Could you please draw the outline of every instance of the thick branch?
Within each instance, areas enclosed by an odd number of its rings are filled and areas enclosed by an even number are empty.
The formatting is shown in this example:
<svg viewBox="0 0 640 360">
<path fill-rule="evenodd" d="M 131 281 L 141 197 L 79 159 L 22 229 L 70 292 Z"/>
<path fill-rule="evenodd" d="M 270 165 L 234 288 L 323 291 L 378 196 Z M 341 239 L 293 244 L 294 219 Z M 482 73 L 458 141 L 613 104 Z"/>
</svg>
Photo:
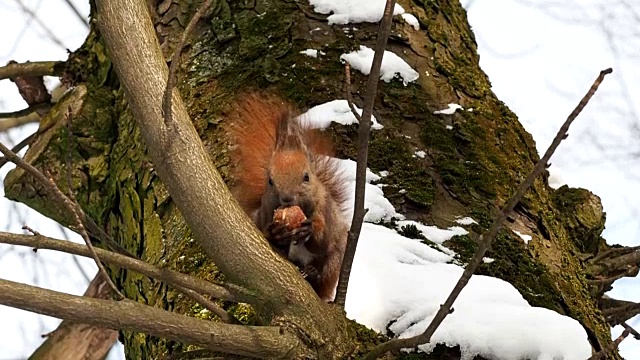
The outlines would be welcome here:
<svg viewBox="0 0 640 360">
<path fill-rule="evenodd" d="M 480 236 L 478 248 L 449 296 L 441 306 L 426 330 L 422 334 L 409 338 L 391 340 L 378 346 L 367 355 L 365 359 L 372 360 L 387 352 L 404 348 L 413 348 L 429 342 L 433 334 L 449 313 L 453 312 L 452 305 L 468 282 L 483 258 L 492 241 L 496 236 L 509 215 L 538 176 L 545 170 L 550 159 L 562 141 L 567 138 L 570 125 L 584 108 L 606 76 L 612 72 L 611 68 L 600 71 L 599 75 L 587 93 L 568 117 L 561 127 L 547 150 L 524 181 L 520 184 L 512 197 L 508 200 L 494 221 L 490 229 Z"/>
<path fill-rule="evenodd" d="M 64 62 L 54 61 L 49 61 L 45 62 L 36 62 L 16 63 L 12 63 L 2 67 L 0 67 L 0 80 L 23 76 L 55 76 L 62 75 Z"/>
<path fill-rule="evenodd" d="M 261 298 L 268 298 L 270 307 L 262 309 L 266 313 L 277 311 L 291 312 L 297 310 L 314 323 L 321 322 L 323 305 L 310 286 L 288 262 L 274 253 L 265 240 L 238 205 L 219 174 L 213 166 L 191 121 L 179 94 L 174 93 L 172 106 L 173 118 L 171 132 L 166 132 L 161 110 L 162 100 L 168 77 L 168 70 L 160 49 L 148 12 L 143 2 L 121 0 L 97 1 L 100 30 L 132 111 L 143 136 L 156 170 L 178 207 L 186 222 L 211 259 L 230 280 L 246 288 L 255 289 Z M 165 132 L 170 134 L 169 141 L 162 141 Z"/>
<path fill-rule="evenodd" d="M 233 301 L 238 301 L 239 294 L 233 293 L 224 287 L 184 274 L 168 269 L 159 268 L 140 260 L 129 257 L 112 252 L 100 249 L 95 249 L 96 254 L 100 260 L 113 265 L 130 270 L 135 271 L 170 285 L 193 290 L 199 293 L 214 297 L 219 299 Z M 0 243 L 23 246 L 28 246 L 37 249 L 45 249 L 58 251 L 91 258 L 91 254 L 86 246 L 70 242 L 42 236 L 24 235 L 5 232 L 0 232 Z"/>
<path fill-rule="evenodd" d="M 75 296 L 5 280 L 0 280 L 0 304 L 33 312 L 72 321 L 85 323 L 105 328 L 141 332 L 185 343 L 198 345 L 214 351 L 260 358 L 281 358 L 298 346 L 298 339 L 289 332 L 281 332 L 280 327 L 256 327 L 224 324 L 188 317 L 126 300 L 118 302 Z"/>
<path fill-rule="evenodd" d="M 356 184 L 353 219 L 348 235 L 347 245 L 341 267 L 341 271 L 335 301 L 339 306 L 344 307 L 350 274 L 364 217 L 367 212 L 364 208 L 369 137 L 371 125 L 371 118 L 379 81 L 381 64 L 392 24 L 393 11 L 396 0 L 387 0 L 383 16 L 378 31 L 376 46 L 370 72 L 365 89 L 363 111 L 359 121 L 357 162 L 356 173 Z"/>
</svg>

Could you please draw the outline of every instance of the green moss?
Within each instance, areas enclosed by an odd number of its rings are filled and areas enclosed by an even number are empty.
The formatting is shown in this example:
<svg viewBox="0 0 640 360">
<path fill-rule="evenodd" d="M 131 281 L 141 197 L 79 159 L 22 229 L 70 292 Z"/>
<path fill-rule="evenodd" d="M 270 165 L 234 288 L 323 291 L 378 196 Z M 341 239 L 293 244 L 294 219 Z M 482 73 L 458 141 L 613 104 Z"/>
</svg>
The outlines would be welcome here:
<svg viewBox="0 0 640 360">
<path fill-rule="evenodd" d="M 435 189 L 432 177 L 427 170 L 420 162 L 419 158 L 412 156 L 413 152 L 409 148 L 406 143 L 399 138 L 387 138 L 383 135 L 375 134 L 369 145 L 370 155 L 370 168 L 374 171 L 389 171 L 389 175 L 382 180 L 387 186 L 384 188 L 385 194 L 393 198 L 398 196 L 399 190 L 404 190 L 403 196 L 418 206 L 427 207 L 433 203 Z M 388 192 L 393 192 L 393 194 L 388 194 Z"/>
<path fill-rule="evenodd" d="M 387 336 L 378 333 L 370 329 L 363 325 L 359 324 L 352 320 L 348 320 L 348 330 L 352 338 L 356 347 L 354 352 L 351 356 L 352 359 L 358 359 L 370 352 L 375 346 L 389 340 Z"/>
<path fill-rule="evenodd" d="M 493 242 L 486 256 L 494 259 L 494 262 L 481 264 L 477 273 L 497 277 L 509 282 L 516 287 L 527 301 L 533 306 L 544 307 L 564 314 L 564 301 L 561 294 L 550 276 L 547 268 L 531 257 L 524 242 L 508 230 L 502 230 Z"/>
</svg>

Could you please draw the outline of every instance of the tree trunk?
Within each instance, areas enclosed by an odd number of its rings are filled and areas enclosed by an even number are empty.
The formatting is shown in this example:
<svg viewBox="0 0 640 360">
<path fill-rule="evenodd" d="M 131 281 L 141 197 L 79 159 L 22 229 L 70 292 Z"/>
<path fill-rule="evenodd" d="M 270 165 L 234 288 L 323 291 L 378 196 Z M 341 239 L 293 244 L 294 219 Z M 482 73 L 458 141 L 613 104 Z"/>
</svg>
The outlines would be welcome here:
<svg viewBox="0 0 640 360">
<path fill-rule="evenodd" d="M 419 32 L 396 16 L 388 49 L 405 59 L 421 76 L 405 87 L 401 81 L 381 82 L 373 113 L 385 127 L 372 133 L 369 166 L 373 171 L 389 170 L 385 194 L 407 218 L 449 227 L 457 215 L 470 216 L 479 222 L 471 235 L 455 237 L 448 245 L 458 252 L 462 261 L 468 260 L 474 248 L 473 236 L 490 225 L 490 220 L 538 160 L 534 142 L 511 111 L 492 94 L 489 81 L 479 67 L 476 43 L 463 9 L 457 1 L 402 1 L 398 3 L 420 20 Z M 42 121 L 39 134 L 25 157 L 39 168 L 48 169 L 66 190 L 65 172 L 72 171 L 73 189 L 83 209 L 123 247 L 145 261 L 214 281 L 224 278 L 195 241 L 168 192 L 155 173 L 99 33 L 94 25 L 84 45 L 69 56 L 64 81 L 77 86 L 65 99 L 81 108 L 71 119 L 64 110 L 53 111 Z M 237 94 L 254 89 L 269 90 L 303 109 L 344 97 L 344 68 L 338 57 L 362 44 L 373 48 L 378 24 L 362 23 L 353 26 L 327 25 L 326 16 L 315 13 L 307 1 L 258 0 L 226 3 L 219 1 L 211 16 L 201 20 L 189 38 L 178 75 L 178 87 L 193 122 L 213 162 L 225 180 L 231 183 L 224 131 L 225 114 Z M 546 178 L 537 180 L 487 254 L 496 261 L 482 265 L 479 272 L 511 282 L 532 305 L 545 307 L 577 319 L 586 328 L 596 352 L 611 342 L 608 324 L 596 306 L 602 291 L 594 291 L 586 281 L 585 267 L 581 261 L 607 247 L 600 235 L 605 218 L 596 196 L 567 196 L 567 192 L 549 188 Z M 111 268 L 111 275 L 126 296 L 134 301 L 205 319 L 215 318 L 194 302 L 161 284 L 138 274 Z M 200 2 L 149 0 L 149 8 L 164 55 L 167 60 Z M 30 177 L 15 169 L 5 180 L 5 196 L 28 205 L 47 216 L 69 224 L 62 210 L 54 208 Z M 182 344 L 126 331 L 122 334 L 128 359 L 154 359 L 189 348 Z M 332 125 L 340 156 L 355 159 L 356 127 Z M 230 313 L 245 324 L 272 319 L 258 319 L 248 306 L 224 304 Z M 361 105 L 366 76 L 353 71 L 352 88 L 356 104 Z M 72 130 L 72 170 L 65 167 L 68 120 Z M 451 115 L 433 115 L 453 102 L 466 108 Z M 324 52 L 316 59 L 299 52 L 311 48 Z M 533 235 L 527 246 L 511 230 Z M 412 156 L 417 149 L 427 152 L 424 158 Z"/>
</svg>

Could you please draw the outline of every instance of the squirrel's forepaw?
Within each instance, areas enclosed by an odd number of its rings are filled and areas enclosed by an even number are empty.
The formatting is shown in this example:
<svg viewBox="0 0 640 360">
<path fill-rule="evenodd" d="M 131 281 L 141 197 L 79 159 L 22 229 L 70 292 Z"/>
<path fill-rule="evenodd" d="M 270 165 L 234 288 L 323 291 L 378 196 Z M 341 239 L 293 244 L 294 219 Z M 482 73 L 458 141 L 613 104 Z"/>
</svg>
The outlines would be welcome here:
<svg viewBox="0 0 640 360">
<path fill-rule="evenodd" d="M 319 278 L 319 273 L 318 269 L 314 266 L 309 264 L 302 268 L 301 273 L 304 278 L 310 283 L 312 284 L 316 282 Z"/>
</svg>

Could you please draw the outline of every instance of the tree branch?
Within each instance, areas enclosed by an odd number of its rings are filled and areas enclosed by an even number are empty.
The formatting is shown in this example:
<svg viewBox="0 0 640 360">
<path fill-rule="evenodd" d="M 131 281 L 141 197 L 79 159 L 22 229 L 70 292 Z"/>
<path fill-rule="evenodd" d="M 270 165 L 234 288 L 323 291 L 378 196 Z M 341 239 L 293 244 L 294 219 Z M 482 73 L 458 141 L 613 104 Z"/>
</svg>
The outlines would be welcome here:
<svg viewBox="0 0 640 360">
<path fill-rule="evenodd" d="M 468 282 L 482 260 L 486 251 L 509 215 L 535 180 L 545 169 L 551 157 L 560 144 L 568 135 L 568 130 L 571 124 L 584 108 L 594 94 L 606 75 L 611 73 L 613 69 L 609 68 L 601 71 L 599 75 L 587 93 L 568 117 L 559 130 L 548 149 L 525 180 L 519 185 L 515 193 L 506 203 L 494 221 L 490 229 L 479 237 L 478 248 L 449 296 L 441 306 L 426 330 L 422 334 L 408 338 L 391 340 L 378 346 L 367 355 L 365 359 L 372 360 L 387 352 L 404 348 L 413 348 L 429 342 L 433 334 L 448 314 L 453 311 L 452 306 L 454 302 Z"/>
<path fill-rule="evenodd" d="M 347 62 L 345 62 L 345 96 L 349 107 L 352 113 L 356 119 L 360 124 L 361 120 L 361 117 L 354 105 L 352 97 L 351 88 L 351 77 L 350 64 Z"/>
<path fill-rule="evenodd" d="M 58 61 L 47 61 L 45 62 L 36 62 L 14 63 L 9 64 L 0 68 L 0 80 L 23 76 L 58 76 L 62 74 L 65 63 Z"/>
<path fill-rule="evenodd" d="M 113 265 L 129 270 L 135 271 L 149 277 L 163 282 L 174 287 L 179 287 L 192 290 L 219 299 L 231 301 L 245 301 L 250 300 L 248 293 L 237 288 L 233 291 L 223 287 L 195 277 L 175 271 L 156 267 L 146 262 L 116 253 L 100 249 L 95 249 L 97 255 L 100 260 Z M 90 258 L 91 256 L 86 246 L 66 241 L 51 238 L 40 235 L 28 235 L 16 234 L 5 232 L 0 232 L 0 243 L 22 246 L 26 246 L 38 249 L 44 249 L 58 251 Z"/>
<path fill-rule="evenodd" d="M 24 109 L 12 112 L 0 113 L 0 118 L 3 119 L 14 118 L 18 118 L 25 117 L 33 113 L 36 113 L 42 111 L 46 111 L 50 110 L 53 105 L 52 103 L 41 103 L 36 105 L 30 106 Z M 1 126 L 0 131 L 4 130 Z"/>
<path fill-rule="evenodd" d="M 282 332 L 279 327 L 261 327 L 223 324 L 190 317 L 139 304 L 129 300 L 124 300 L 119 302 L 76 296 L 0 279 L 0 304 L 41 314 L 111 329 L 136 331 L 189 344 L 195 344 L 214 351 L 260 358 L 282 358 L 299 345 L 297 338 L 289 332 Z"/>
<path fill-rule="evenodd" d="M 270 299 L 270 309 L 261 309 L 268 313 L 272 312 L 274 304 L 281 304 L 283 309 L 304 306 L 308 315 L 314 311 L 319 316 L 323 305 L 310 286 L 292 265 L 272 251 L 268 243 L 241 209 L 219 174 L 213 166 L 191 121 L 179 94 L 173 95 L 173 128 L 171 141 L 164 143 L 162 135 L 165 128 L 160 106 L 168 77 L 168 71 L 146 8 L 142 2 L 132 2 L 124 0 L 97 1 L 100 29 L 132 111 L 145 141 L 156 170 L 178 207 L 185 220 L 208 255 L 230 281 L 259 292 L 257 296 Z"/>
<path fill-rule="evenodd" d="M 118 332 L 111 329 L 106 329 L 75 322 L 63 321 L 55 330 L 45 336 L 48 338 L 39 346 L 29 358 L 33 360 L 40 359 L 90 360 L 101 360 L 105 358 L 110 349 L 117 340 L 118 336 Z M 100 273 L 97 273 L 85 291 L 84 296 L 102 299 L 110 299 L 111 295 L 110 286 L 109 288 Z"/>
<path fill-rule="evenodd" d="M 7 159 L 32 175 L 36 180 L 40 182 L 42 186 L 49 190 L 62 205 L 72 214 L 75 224 L 87 246 L 97 266 L 104 276 L 106 281 L 119 299 L 126 298 L 118 289 L 111 279 L 103 266 L 97 256 L 86 231 L 82 219 L 86 218 L 84 212 L 81 208 L 78 203 L 71 200 L 58 188 L 51 176 L 46 176 L 38 170 L 0 143 L 0 151 L 4 154 Z"/>
<path fill-rule="evenodd" d="M 347 246 L 341 267 L 340 277 L 336 293 L 335 303 L 344 308 L 350 274 L 366 210 L 364 208 L 369 135 L 371 126 L 371 118 L 379 81 L 381 64 L 392 24 L 393 11 L 396 0 L 387 0 L 378 32 L 375 52 L 365 90 L 362 116 L 359 122 L 356 179 L 354 210 L 351 227 L 348 234 Z"/>
<path fill-rule="evenodd" d="M 25 147 L 31 143 L 31 142 L 35 137 L 36 133 L 33 133 L 24 139 L 14 146 L 11 150 L 13 153 L 17 153 L 23 149 Z M 5 165 L 8 161 L 6 157 L 2 156 L 0 156 L 0 168 Z"/>
<path fill-rule="evenodd" d="M 287 319 L 286 331 L 293 329 L 304 329 L 305 344 L 295 350 L 297 355 L 308 355 L 313 351 L 316 357 L 331 353 L 338 356 L 347 350 L 347 333 L 343 331 L 345 324 L 344 316 L 336 310 L 327 307 L 293 265 L 273 251 L 267 241 L 240 207 L 210 159 L 178 93 L 173 93 L 171 135 L 166 142 L 162 134 L 167 132 L 161 110 L 163 95 L 167 84 L 168 70 L 145 2 L 122 0 L 96 1 L 98 25 L 122 88 L 156 171 L 193 234 L 209 257 L 230 282 L 255 291 L 256 298 L 269 300 L 256 302 L 255 310 L 267 319 Z M 308 344 L 323 344 L 317 347 Z"/>
<path fill-rule="evenodd" d="M 601 359 L 615 351 L 618 347 L 621 342 L 629 335 L 630 331 L 627 329 L 625 329 L 622 334 L 603 349 L 586 360 L 597 360 Z"/>
</svg>

